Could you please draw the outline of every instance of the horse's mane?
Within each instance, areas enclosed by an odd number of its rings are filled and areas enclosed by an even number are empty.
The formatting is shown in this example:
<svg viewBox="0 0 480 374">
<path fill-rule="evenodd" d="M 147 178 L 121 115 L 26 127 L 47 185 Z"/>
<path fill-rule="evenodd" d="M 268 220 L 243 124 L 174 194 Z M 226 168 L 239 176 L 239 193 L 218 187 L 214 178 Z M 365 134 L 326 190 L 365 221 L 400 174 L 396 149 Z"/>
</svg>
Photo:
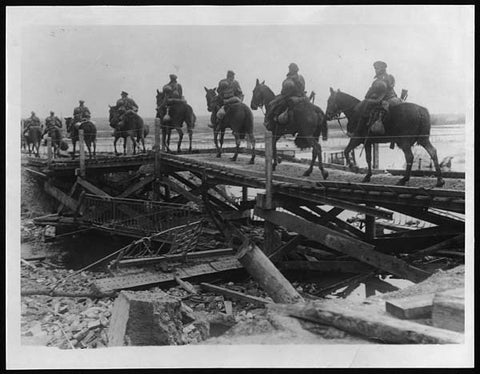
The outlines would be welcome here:
<svg viewBox="0 0 480 374">
<path fill-rule="evenodd" d="M 268 92 L 274 96 L 276 95 L 274 93 L 269 86 L 264 83 L 261 83 L 260 86 L 264 86 L 268 91 Z"/>
<path fill-rule="evenodd" d="M 344 97 L 353 101 L 355 101 L 359 102 L 362 100 L 357 99 L 357 98 L 351 95 L 341 91 L 337 91 L 336 93 L 337 97 L 339 95 L 345 96 Z"/>
</svg>

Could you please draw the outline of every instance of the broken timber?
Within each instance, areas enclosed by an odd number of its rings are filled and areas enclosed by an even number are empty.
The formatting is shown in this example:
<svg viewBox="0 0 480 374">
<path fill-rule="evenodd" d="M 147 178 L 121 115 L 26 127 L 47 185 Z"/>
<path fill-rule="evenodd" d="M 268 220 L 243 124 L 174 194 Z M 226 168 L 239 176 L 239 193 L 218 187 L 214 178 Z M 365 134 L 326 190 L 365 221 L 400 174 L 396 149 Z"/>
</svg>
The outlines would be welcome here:
<svg viewBox="0 0 480 374">
<path fill-rule="evenodd" d="M 309 239 L 317 241 L 322 244 L 337 251 L 344 253 L 360 261 L 378 268 L 400 277 L 405 278 L 417 283 L 427 278 L 431 274 L 427 272 L 412 266 L 397 258 L 374 251 L 374 246 L 351 237 L 339 233 L 326 227 L 314 224 L 304 219 L 283 212 L 271 211 L 255 208 L 255 214 L 264 219 L 295 232 Z"/>
<path fill-rule="evenodd" d="M 347 332 L 364 336 L 371 339 L 380 340 L 386 343 L 409 344 L 461 344 L 465 341 L 463 334 L 417 323 L 411 321 L 398 319 L 379 312 L 374 312 L 371 307 L 360 305 L 350 309 L 329 303 L 322 303 L 318 303 L 289 305 L 271 304 L 267 306 L 268 309 L 299 318 L 333 326 Z"/>
<path fill-rule="evenodd" d="M 221 287 L 213 285 L 208 283 L 202 282 L 200 285 L 205 289 L 222 295 L 231 298 L 249 302 L 255 304 L 265 305 L 271 303 L 269 300 L 259 297 L 249 295 L 236 291 Z"/>
<path fill-rule="evenodd" d="M 243 268 L 237 259 L 229 257 L 225 259 L 210 262 L 177 269 L 173 273 L 151 272 L 147 272 L 140 274 L 127 275 L 109 278 L 96 279 L 93 284 L 95 289 L 102 293 L 109 293 L 113 291 L 152 285 L 175 281 L 175 276 L 186 279 L 198 276 L 223 272 Z"/>
</svg>

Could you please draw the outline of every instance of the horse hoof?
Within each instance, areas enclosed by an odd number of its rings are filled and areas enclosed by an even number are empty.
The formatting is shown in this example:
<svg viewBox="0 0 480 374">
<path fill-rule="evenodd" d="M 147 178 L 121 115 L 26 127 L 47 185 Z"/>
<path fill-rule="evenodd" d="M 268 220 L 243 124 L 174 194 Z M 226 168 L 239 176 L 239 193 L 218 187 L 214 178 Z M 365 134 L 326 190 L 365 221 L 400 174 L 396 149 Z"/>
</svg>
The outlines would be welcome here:
<svg viewBox="0 0 480 374">
<path fill-rule="evenodd" d="M 250 160 L 248 164 L 251 165 L 255 164 L 254 163 L 254 160 Z"/>
<path fill-rule="evenodd" d="M 236 162 L 237 158 L 235 157 L 231 157 L 230 160 L 234 162 Z"/>
<path fill-rule="evenodd" d="M 436 187 L 443 187 L 445 185 L 445 181 L 442 179 L 441 179 L 437 181 Z"/>
<path fill-rule="evenodd" d="M 369 176 L 367 176 L 363 178 L 362 183 L 369 183 L 371 181 L 371 177 Z"/>
<path fill-rule="evenodd" d="M 326 179 L 328 178 L 329 174 L 327 171 L 323 171 L 322 173 L 323 179 L 327 180 Z"/>
<path fill-rule="evenodd" d="M 402 178 L 402 179 L 399 180 L 396 184 L 396 185 L 403 186 L 406 184 L 407 180 L 406 180 Z"/>
<path fill-rule="evenodd" d="M 221 158 L 221 154 L 217 154 L 216 157 L 217 158 Z"/>
<path fill-rule="evenodd" d="M 303 175 L 305 177 L 309 177 L 311 175 L 311 171 L 308 171 L 308 170 L 304 172 Z"/>
</svg>

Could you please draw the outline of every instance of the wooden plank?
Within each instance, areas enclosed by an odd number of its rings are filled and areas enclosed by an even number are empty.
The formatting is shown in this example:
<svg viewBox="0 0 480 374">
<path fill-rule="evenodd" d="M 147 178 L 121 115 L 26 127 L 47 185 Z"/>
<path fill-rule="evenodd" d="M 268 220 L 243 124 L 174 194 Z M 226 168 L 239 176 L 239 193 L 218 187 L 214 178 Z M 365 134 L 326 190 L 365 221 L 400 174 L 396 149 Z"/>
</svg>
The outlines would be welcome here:
<svg viewBox="0 0 480 374">
<path fill-rule="evenodd" d="M 166 255 L 151 257 L 147 257 L 131 259 L 121 260 L 117 263 L 117 266 L 147 265 L 160 262 L 185 259 L 195 259 L 202 258 L 223 256 L 235 254 L 233 248 L 226 248 L 224 249 L 218 249 L 205 251 L 191 252 L 184 254 Z"/>
<path fill-rule="evenodd" d="M 415 258 L 419 258 L 425 256 L 433 255 L 440 250 L 444 249 L 448 249 L 453 247 L 455 248 L 459 246 L 464 246 L 465 240 L 465 236 L 466 235 L 462 234 L 455 237 L 441 242 L 426 248 L 413 254 L 412 257 Z"/>
<path fill-rule="evenodd" d="M 385 303 L 385 307 L 387 312 L 396 317 L 402 319 L 411 319 L 430 318 L 432 313 L 432 306 L 434 294 L 430 293 L 431 294 L 425 294 L 413 296 L 397 299 L 387 300 Z"/>
<path fill-rule="evenodd" d="M 158 285 L 175 280 L 175 275 L 183 279 L 187 279 L 192 277 L 217 273 L 243 268 L 236 258 L 228 258 L 222 260 L 190 266 L 191 267 L 178 268 L 172 273 L 158 273 L 145 272 L 145 273 L 98 279 L 93 282 L 93 287 L 100 292 L 107 293 L 117 290 L 133 288 L 158 284 Z"/>
<path fill-rule="evenodd" d="M 98 196 L 111 197 L 111 196 L 99 188 L 95 186 L 86 180 L 80 177 L 77 177 L 77 183 L 83 187 L 88 191 Z"/>
<path fill-rule="evenodd" d="M 147 185 L 155 180 L 155 176 L 153 175 L 149 175 L 151 176 L 147 176 L 141 180 L 134 184 L 130 186 L 120 194 L 116 197 L 122 198 L 125 198 L 131 195 Z"/>
<path fill-rule="evenodd" d="M 69 195 L 69 196 L 73 198 L 73 196 L 78 185 L 77 181 L 75 181 L 70 190 Z M 61 213 L 65 206 L 62 202 L 57 209 L 57 214 L 59 214 Z"/>
<path fill-rule="evenodd" d="M 281 260 L 283 256 L 287 254 L 289 252 L 295 249 L 297 246 L 303 239 L 301 235 L 297 235 L 282 246 L 278 248 L 274 251 L 268 255 L 269 259 L 273 262 L 275 263 Z"/>
<path fill-rule="evenodd" d="M 412 266 L 403 261 L 392 256 L 385 255 L 374 250 L 374 246 L 346 235 L 343 235 L 335 231 L 283 212 L 269 211 L 256 208 L 255 214 L 275 224 L 286 228 L 310 239 L 318 242 L 330 248 L 348 255 L 360 261 L 386 271 L 397 276 L 408 279 L 416 283 L 427 278 L 432 274 Z"/>
<path fill-rule="evenodd" d="M 374 270 L 374 268 L 363 263 L 358 261 L 335 261 L 286 261 L 281 264 L 280 267 L 283 270 L 299 270 L 314 271 L 325 272 L 348 273 L 361 273 L 370 272 Z"/>
<path fill-rule="evenodd" d="M 167 179 L 165 179 L 161 181 L 170 187 L 170 189 L 183 196 L 189 200 L 193 201 L 199 205 L 203 205 L 203 202 L 201 198 L 188 191 L 177 184 Z"/>
<path fill-rule="evenodd" d="M 433 299 L 432 314 L 432 322 L 434 326 L 444 329 L 460 332 L 464 332 L 465 322 L 464 311 L 465 307 L 464 292 L 464 288 L 457 288 L 436 293 Z"/>
<path fill-rule="evenodd" d="M 44 190 L 53 197 L 73 211 L 76 211 L 78 203 L 72 198 L 59 189 L 52 185 L 47 181 L 45 181 L 44 184 Z"/>
<path fill-rule="evenodd" d="M 367 305 L 359 304 L 354 308 L 346 308 L 327 302 L 313 302 L 307 305 L 303 304 L 290 305 L 272 304 L 267 305 L 268 309 L 277 312 L 323 324 L 330 325 L 342 330 L 350 333 L 364 336 L 371 339 L 380 340 L 386 343 L 407 344 L 464 344 L 464 338 L 463 334 L 417 323 L 412 321 L 402 320 L 392 317 L 385 313 L 381 314 Z"/>
<path fill-rule="evenodd" d="M 272 302 L 268 300 L 260 297 L 252 296 L 239 292 L 225 288 L 213 285 L 208 283 L 203 282 L 199 284 L 205 289 L 209 291 L 213 291 L 214 292 L 230 298 L 249 302 L 254 304 L 258 304 L 263 306 Z"/>
<path fill-rule="evenodd" d="M 365 237 L 365 233 L 357 228 L 337 217 L 331 217 L 330 221 L 343 230 L 345 230 L 357 237 L 363 240 Z M 309 206 L 309 209 L 322 216 L 318 223 L 324 225 L 323 222 L 324 215 L 330 216 L 330 213 L 337 212 L 339 208 L 333 208 L 328 212 L 321 208 L 317 206 Z M 327 216 L 324 217 L 327 218 Z"/>
</svg>

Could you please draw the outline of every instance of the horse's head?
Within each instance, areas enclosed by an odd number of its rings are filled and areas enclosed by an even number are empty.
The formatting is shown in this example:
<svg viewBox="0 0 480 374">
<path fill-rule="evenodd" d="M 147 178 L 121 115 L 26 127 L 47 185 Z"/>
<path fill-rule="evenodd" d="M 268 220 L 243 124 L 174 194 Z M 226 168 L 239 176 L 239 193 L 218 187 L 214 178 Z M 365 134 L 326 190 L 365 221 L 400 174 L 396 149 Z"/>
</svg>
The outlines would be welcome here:
<svg viewBox="0 0 480 374">
<path fill-rule="evenodd" d="M 263 107 L 265 103 L 265 85 L 265 81 L 264 80 L 261 84 L 257 78 L 256 80 L 256 84 L 253 90 L 251 103 L 250 106 L 252 110 L 256 110 L 260 107 Z"/>
<path fill-rule="evenodd" d="M 73 118 L 71 117 L 65 117 L 64 120 L 65 118 L 66 129 L 68 133 L 70 133 L 72 128 L 73 122 Z"/>
<path fill-rule="evenodd" d="M 207 109 L 209 112 L 213 112 L 219 109 L 219 101 L 218 99 L 219 97 L 217 93 L 215 88 L 211 89 L 204 87 L 206 93 Z"/>
<path fill-rule="evenodd" d="M 337 96 L 340 91 L 340 90 L 335 91 L 331 86 L 330 88 L 330 95 L 327 101 L 326 116 L 327 120 L 329 120 L 333 119 L 341 114 L 342 110 L 339 106 L 337 101 Z"/>
<path fill-rule="evenodd" d="M 121 111 L 116 107 L 118 106 L 110 106 L 109 104 L 109 118 L 110 126 L 115 128 L 119 122 L 120 121 Z"/>
</svg>

